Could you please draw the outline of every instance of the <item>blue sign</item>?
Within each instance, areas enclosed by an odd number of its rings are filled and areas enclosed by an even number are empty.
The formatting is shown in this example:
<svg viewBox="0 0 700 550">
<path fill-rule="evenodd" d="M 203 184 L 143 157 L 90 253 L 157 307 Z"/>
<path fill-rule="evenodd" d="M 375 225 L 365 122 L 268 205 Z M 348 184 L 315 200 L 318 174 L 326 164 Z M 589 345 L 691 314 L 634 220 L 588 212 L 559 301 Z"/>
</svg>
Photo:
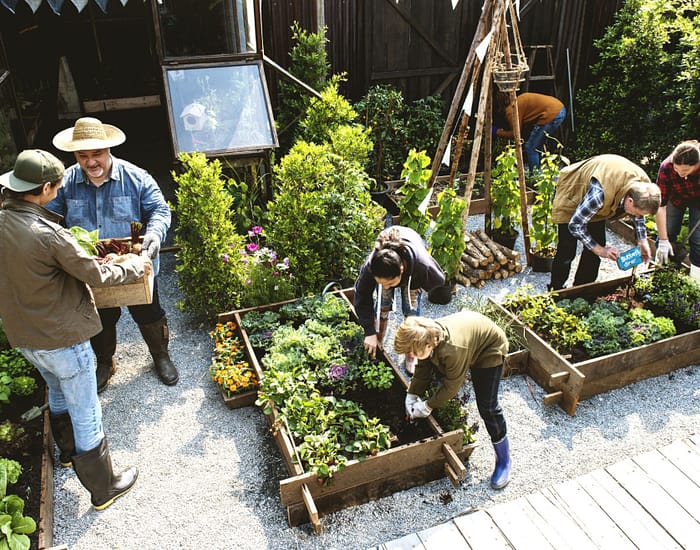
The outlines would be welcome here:
<svg viewBox="0 0 700 550">
<path fill-rule="evenodd" d="M 639 247 L 634 247 L 622 253 L 617 260 L 618 267 L 622 270 L 626 270 L 636 266 L 642 263 L 642 256 L 641 251 Z"/>
</svg>

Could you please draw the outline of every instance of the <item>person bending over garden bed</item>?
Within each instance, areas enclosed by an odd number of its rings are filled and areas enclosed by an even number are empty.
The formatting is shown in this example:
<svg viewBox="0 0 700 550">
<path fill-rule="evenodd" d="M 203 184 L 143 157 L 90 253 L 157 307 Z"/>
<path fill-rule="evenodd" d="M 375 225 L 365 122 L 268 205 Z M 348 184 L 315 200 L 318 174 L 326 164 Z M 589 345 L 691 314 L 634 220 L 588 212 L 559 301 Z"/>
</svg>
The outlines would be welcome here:
<svg viewBox="0 0 700 550">
<path fill-rule="evenodd" d="M 496 454 L 496 464 L 491 479 L 491 486 L 495 489 L 500 489 L 508 485 L 511 467 L 506 421 L 498 399 L 498 393 L 505 357 L 508 352 L 508 340 L 503 330 L 487 317 L 475 311 L 463 311 L 436 319 L 415 316 L 405 319 L 396 332 L 394 343 L 395 352 L 417 359 L 415 373 L 408 388 L 405 403 L 407 413 L 412 419 L 428 417 L 434 408 L 442 407 L 458 393 L 469 371 L 473 386 L 478 410 L 489 434 Z M 427 399 L 423 400 L 435 373 L 441 378 L 438 390 Z"/>
</svg>

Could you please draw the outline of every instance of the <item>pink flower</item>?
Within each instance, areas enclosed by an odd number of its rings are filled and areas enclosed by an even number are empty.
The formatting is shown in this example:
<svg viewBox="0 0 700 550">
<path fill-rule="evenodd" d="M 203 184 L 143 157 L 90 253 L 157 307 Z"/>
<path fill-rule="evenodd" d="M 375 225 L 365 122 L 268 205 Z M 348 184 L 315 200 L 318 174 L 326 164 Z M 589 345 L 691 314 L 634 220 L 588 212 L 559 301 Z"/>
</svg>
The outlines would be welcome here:
<svg viewBox="0 0 700 550">
<path fill-rule="evenodd" d="M 246 249 L 250 252 L 254 252 L 259 249 L 259 245 L 258 245 L 254 243 L 251 243 L 246 245 Z"/>
<path fill-rule="evenodd" d="M 225 252 L 222 256 L 224 263 L 228 263 L 229 261 L 229 255 L 226 253 Z"/>
</svg>

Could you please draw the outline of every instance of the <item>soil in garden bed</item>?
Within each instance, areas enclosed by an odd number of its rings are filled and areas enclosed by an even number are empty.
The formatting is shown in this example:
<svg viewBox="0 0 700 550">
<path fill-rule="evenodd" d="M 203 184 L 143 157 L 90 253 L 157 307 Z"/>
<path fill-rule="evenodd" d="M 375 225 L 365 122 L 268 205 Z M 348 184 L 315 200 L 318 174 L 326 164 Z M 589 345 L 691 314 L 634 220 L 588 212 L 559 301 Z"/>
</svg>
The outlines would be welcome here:
<svg viewBox="0 0 700 550">
<path fill-rule="evenodd" d="M 14 460 L 20 463 L 22 467 L 22 472 L 17 483 L 8 485 L 7 493 L 17 495 L 24 500 L 24 516 L 30 517 L 36 521 L 37 525 L 35 532 L 29 535 L 31 549 L 37 549 L 38 545 L 40 505 L 41 493 L 41 474 L 43 446 L 43 414 L 26 423 L 21 420 L 20 416 L 34 406 L 40 407 L 44 403 L 45 387 L 42 379 L 38 378 L 39 388 L 30 396 L 11 396 L 11 403 L 0 406 L 0 416 L 3 420 L 9 420 L 15 424 L 19 424 L 25 431 L 24 435 L 18 440 L 10 442 L 0 441 L 0 456 Z"/>
<path fill-rule="evenodd" d="M 396 377 L 391 388 L 384 390 L 368 390 L 364 387 L 349 391 L 343 398 L 355 401 L 360 404 L 369 417 L 378 417 L 381 422 L 389 427 L 391 432 L 397 439 L 391 443 L 393 448 L 398 446 L 419 441 L 436 435 L 426 420 L 422 419 L 414 422 L 408 422 L 405 411 L 405 402 L 406 390 Z"/>
</svg>

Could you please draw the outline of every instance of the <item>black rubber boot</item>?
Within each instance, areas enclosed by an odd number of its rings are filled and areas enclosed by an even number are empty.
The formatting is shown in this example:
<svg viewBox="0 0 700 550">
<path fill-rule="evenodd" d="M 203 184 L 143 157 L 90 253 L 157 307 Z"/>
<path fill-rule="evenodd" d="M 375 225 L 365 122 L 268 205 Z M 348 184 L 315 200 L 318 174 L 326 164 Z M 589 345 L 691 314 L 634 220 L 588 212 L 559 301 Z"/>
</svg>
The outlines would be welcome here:
<svg viewBox="0 0 700 550">
<path fill-rule="evenodd" d="M 144 339 L 147 344 L 154 361 L 154 365 L 159 377 L 164 384 L 169 385 L 173 385 L 177 383 L 179 379 L 178 371 L 172 362 L 168 352 L 169 334 L 167 320 L 164 316 L 161 320 L 145 325 L 138 325 Z"/>
<path fill-rule="evenodd" d="M 103 510 L 112 504 L 115 500 L 129 491 L 136 481 L 138 476 L 138 469 L 134 466 L 117 475 L 114 472 L 106 439 L 105 437 L 98 446 L 84 453 L 72 456 L 75 471 L 82 485 L 90 492 L 92 505 L 97 510 Z"/>
<path fill-rule="evenodd" d="M 60 464 L 64 467 L 70 467 L 72 463 L 72 457 L 75 453 L 75 446 L 72 422 L 69 413 L 62 413 L 57 415 L 49 414 L 51 430 L 54 441 L 60 452 Z"/>
<path fill-rule="evenodd" d="M 114 358 L 117 343 L 116 326 L 103 328 L 102 332 L 91 338 L 90 342 L 96 357 L 97 365 L 96 371 L 97 387 L 98 395 L 107 387 L 109 380 L 116 370 L 116 362 Z"/>
</svg>

